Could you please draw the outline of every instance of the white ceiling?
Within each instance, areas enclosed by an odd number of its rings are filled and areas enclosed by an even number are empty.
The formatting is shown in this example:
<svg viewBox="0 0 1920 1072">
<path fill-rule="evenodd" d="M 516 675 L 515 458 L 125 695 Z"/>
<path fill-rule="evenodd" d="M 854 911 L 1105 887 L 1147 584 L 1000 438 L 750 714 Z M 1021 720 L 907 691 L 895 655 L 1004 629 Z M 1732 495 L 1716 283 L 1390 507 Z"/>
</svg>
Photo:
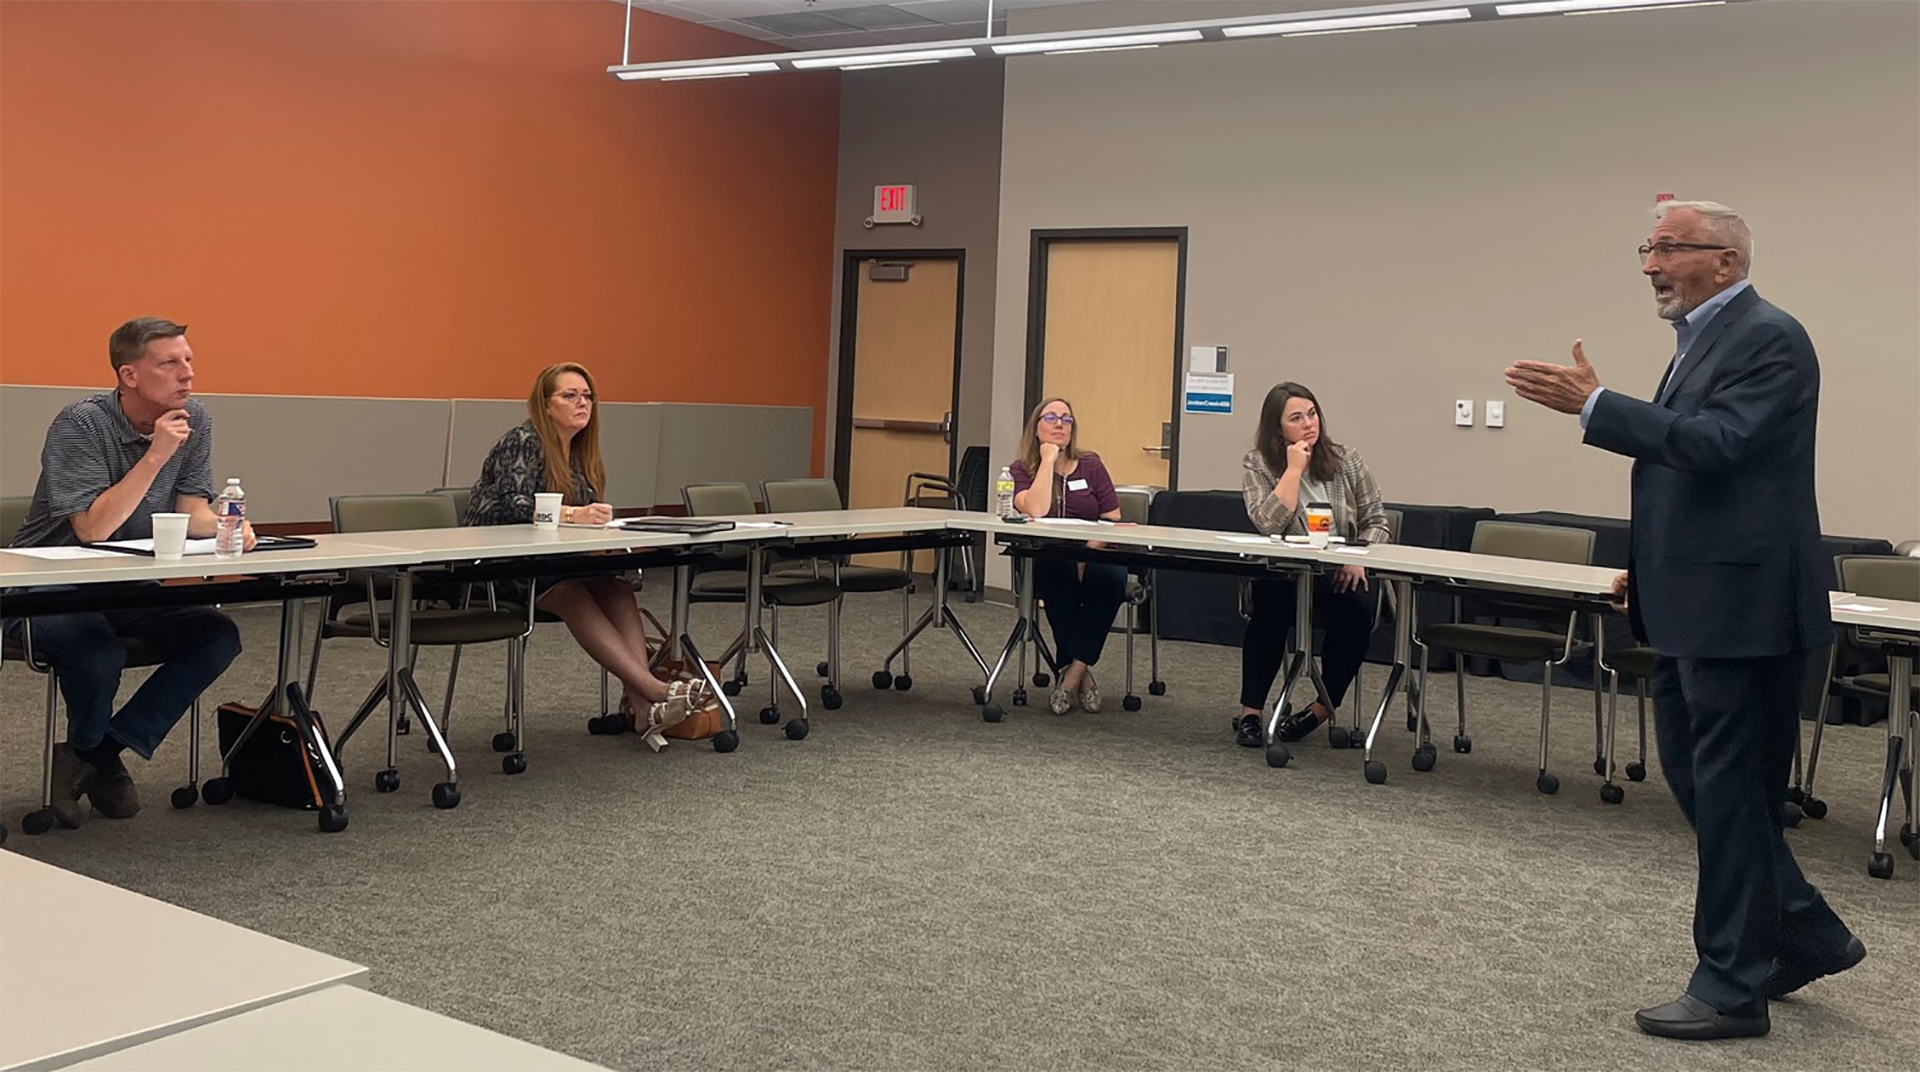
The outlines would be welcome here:
<svg viewBox="0 0 1920 1072">
<path fill-rule="evenodd" d="M 634 0 L 633 8 L 702 24 L 744 37 L 797 49 L 830 49 L 919 42 L 983 36 L 989 0 L 749 0 Z M 1006 31 L 1005 13 L 1007 9 L 1059 6 L 1088 0 L 992 0 L 995 36 Z"/>
</svg>

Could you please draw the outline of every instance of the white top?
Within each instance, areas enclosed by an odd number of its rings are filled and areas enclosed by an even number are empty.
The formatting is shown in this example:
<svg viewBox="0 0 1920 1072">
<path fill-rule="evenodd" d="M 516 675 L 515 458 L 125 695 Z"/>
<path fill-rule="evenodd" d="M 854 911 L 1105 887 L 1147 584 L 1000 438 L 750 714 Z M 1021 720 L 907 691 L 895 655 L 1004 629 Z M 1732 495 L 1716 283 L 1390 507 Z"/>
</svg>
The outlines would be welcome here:
<svg viewBox="0 0 1920 1072">
<path fill-rule="evenodd" d="M 56 1067 L 170 1034 L 307 992 L 338 984 L 364 985 L 368 972 L 364 967 L 45 864 L 12 852 L 0 852 L 0 1069 Z M 101 991 L 102 965 L 110 965 L 111 995 Z"/>
<path fill-rule="evenodd" d="M 201 555 L 166 561 L 144 556 L 97 550 L 86 557 L 47 559 L 14 550 L 0 550 L 0 588 L 40 585 L 66 585 L 187 578 L 280 575 L 329 572 L 358 567 L 412 564 L 412 557 L 370 540 L 373 534 L 353 535 L 321 534 L 312 537 L 317 547 L 253 552 L 229 559 Z"/>
<path fill-rule="evenodd" d="M 538 1046 L 353 987 L 334 986 L 73 1065 L 73 1069 L 131 1072 L 374 1072 L 403 1069 L 413 1072 L 520 1072 L 524 1070 L 585 1070 L 599 1067 Z"/>
</svg>

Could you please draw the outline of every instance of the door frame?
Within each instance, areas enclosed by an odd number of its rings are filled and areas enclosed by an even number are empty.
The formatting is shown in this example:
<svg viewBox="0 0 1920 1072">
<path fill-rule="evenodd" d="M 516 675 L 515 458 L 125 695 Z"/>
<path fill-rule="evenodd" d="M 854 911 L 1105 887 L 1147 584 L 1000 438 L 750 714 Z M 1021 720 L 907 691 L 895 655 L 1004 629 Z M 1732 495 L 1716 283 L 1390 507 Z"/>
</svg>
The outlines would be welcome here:
<svg viewBox="0 0 1920 1072">
<path fill-rule="evenodd" d="M 1044 356 L 1049 245 L 1053 242 L 1175 240 L 1177 247 L 1175 326 L 1172 355 L 1171 438 L 1168 459 L 1167 491 L 1178 489 L 1184 331 L 1188 253 L 1188 227 L 1151 227 L 1036 229 L 1031 232 L 1030 246 L 1025 381 L 1023 412 L 1030 412 L 1040 402 L 1044 384 Z"/>
<path fill-rule="evenodd" d="M 952 414 L 952 429 L 948 436 L 947 473 L 954 473 L 959 442 L 962 346 L 964 327 L 966 272 L 966 250 L 957 248 L 925 249 L 851 249 L 843 250 L 838 354 L 833 475 L 844 497 L 849 487 L 858 312 L 858 296 L 861 265 L 871 259 L 956 260 L 955 320 L 952 363 L 953 372 L 948 412 Z"/>
</svg>

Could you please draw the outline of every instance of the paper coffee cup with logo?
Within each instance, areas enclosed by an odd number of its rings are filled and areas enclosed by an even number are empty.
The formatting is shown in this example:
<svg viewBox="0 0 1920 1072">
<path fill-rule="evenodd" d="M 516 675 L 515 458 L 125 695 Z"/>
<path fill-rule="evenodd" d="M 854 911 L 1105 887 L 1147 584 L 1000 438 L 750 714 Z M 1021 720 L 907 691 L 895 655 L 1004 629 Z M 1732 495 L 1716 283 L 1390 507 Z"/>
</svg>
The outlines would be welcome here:
<svg viewBox="0 0 1920 1072">
<path fill-rule="evenodd" d="M 534 497 L 534 507 L 533 522 L 536 527 L 546 529 L 558 529 L 563 496 L 559 493 L 537 493 Z"/>
<path fill-rule="evenodd" d="M 1333 513 L 1330 503 L 1317 502 L 1306 505 L 1305 520 L 1309 544 L 1316 548 L 1325 548 L 1328 544 L 1332 533 L 1333 523 Z"/>
</svg>

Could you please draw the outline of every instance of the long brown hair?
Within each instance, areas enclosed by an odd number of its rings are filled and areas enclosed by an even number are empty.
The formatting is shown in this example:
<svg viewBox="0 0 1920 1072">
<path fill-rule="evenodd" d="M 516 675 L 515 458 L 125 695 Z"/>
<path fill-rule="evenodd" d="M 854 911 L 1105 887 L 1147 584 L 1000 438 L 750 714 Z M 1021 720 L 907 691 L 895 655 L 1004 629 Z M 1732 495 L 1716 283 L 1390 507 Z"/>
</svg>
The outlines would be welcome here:
<svg viewBox="0 0 1920 1072">
<path fill-rule="evenodd" d="M 1040 462 L 1040 454 L 1037 430 L 1041 415 L 1049 405 L 1058 402 L 1067 405 L 1069 416 L 1073 413 L 1072 403 L 1061 397 L 1052 397 L 1043 400 L 1035 406 L 1025 423 L 1019 457 L 1026 467 L 1029 476 L 1037 475 Z M 1077 447 L 1077 420 L 1069 429 L 1068 441 L 1061 450 L 1060 457 L 1069 460 L 1080 458 L 1081 454 Z"/>
<path fill-rule="evenodd" d="M 574 461 L 596 495 L 605 494 L 605 473 L 598 437 L 599 398 L 591 373 L 578 363 L 564 362 L 548 366 L 537 377 L 528 399 L 530 422 L 540 441 L 545 469 L 545 490 L 557 492 L 570 499 L 574 494 L 574 478 L 568 460 Z M 558 378 L 567 372 L 581 376 L 595 397 L 588 423 L 573 436 L 571 443 L 562 444 L 559 430 L 548 409 L 547 402 L 556 391 Z"/>
<path fill-rule="evenodd" d="M 1304 398 L 1319 412 L 1320 424 L 1318 441 L 1312 450 L 1307 474 L 1322 485 L 1329 484 L 1338 473 L 1342 454 L 1341 449 L 1330 437 L 1325 413 L 1312 391 L 1303 385 L 1289 381 L 1277 384 L 1269 391 L 1263 403 L 1258 424 L 1255 447 L 1269 468 L 1278 477 L 1287 471 L 1287 449 L 1283 434 L 1284 415 L 1287 404 L 1293 398 Z"/>
</svg>

